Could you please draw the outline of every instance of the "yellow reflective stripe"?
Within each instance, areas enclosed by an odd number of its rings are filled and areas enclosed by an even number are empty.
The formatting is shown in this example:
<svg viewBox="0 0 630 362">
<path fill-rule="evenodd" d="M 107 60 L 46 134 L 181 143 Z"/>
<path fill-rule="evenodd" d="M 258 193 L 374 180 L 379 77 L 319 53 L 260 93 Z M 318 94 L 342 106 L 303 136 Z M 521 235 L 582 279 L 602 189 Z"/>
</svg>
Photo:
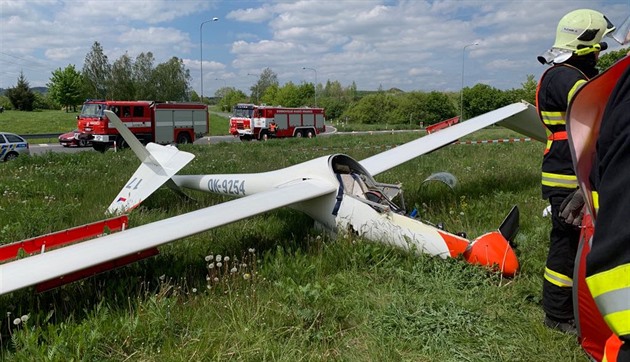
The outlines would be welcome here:
<svg viewBox="0 0 630 362">
<path fill-rule="evenodd" d="M 582 79 L 577 81 L 576 82 L 573 86 L 568 93 L 567 98 L 567 104 L 569 104 L 573 97 L 576 91 L 587 81 Z"/>
<path fill-rule="evenodd" d="M 567 276 L 564 275 L 554 271 L 548 268 L 545 268 L 544 278 L 551 283 L 557 286 L 562 287 L 572 287 L 573 284 L 572 279 Z"/>
<path fill-rule="evenodd" d="M 553 174 L 555 173 L 542 172 L 542 184 L 546 186 L 554 187 L 571 188 L 577 188 L 578 186 L 577 176 L 573 175 Z"/>
<path fill-rule="evenodd" d="M 563 125 L 567 122 L 565 120 L 566 118 L 566 112 L 557 112 L 545 111 L 541 111 L 541 117 L 544 124 L 549 125 Z"/>
<path fill-rule="evenodd" d="M 617 335 L 625 335 L 630 334 L 630 264 L 624 264 L 609 270 L 595 274 L 586 278 L 586 282 L 597 305 L 607 323 Z"/>
<path fill-rule="evenodd" d="M 623 264 L 612 269 L 601 272 L 586 278 L 586 281 L 593 297 L 596 298 L 605 293 L 625 288 L 630 288 L 630 264 Z"/>
<path fill-rule="evenodd" d="M 599 207 L 599 199 L 598 192 L 596 191 L 592 191 L 591 194 L 592 195 L 593 207 L 596 213 L 597 214 Z"/>
<path fill-rule="evenodd" d="M 630 335 L 630 310 L 625 310 L 623 311 L 617 312 L 604 315 L 604 319 L 614 333 L 620 336 Z"/>
</svg>

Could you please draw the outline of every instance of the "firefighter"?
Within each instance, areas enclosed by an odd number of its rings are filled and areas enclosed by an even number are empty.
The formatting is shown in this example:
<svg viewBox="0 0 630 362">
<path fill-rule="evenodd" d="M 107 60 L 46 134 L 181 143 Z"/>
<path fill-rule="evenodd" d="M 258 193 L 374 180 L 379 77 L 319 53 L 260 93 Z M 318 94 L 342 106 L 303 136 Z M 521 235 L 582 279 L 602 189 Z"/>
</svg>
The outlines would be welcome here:
<svg viewBox="0 0 630 362">
<path fill-rule="evenodd" d="M 608 341 L 605 348 L 605 361 L 630 361 L 630 230 L 627 226 L 627 208 L 630 203 L 630 192 L 627 187 L 630 183 L 630 68 L 627 68 L 618 81 L 609 98 L 602 118 L 593 166 L 590 177 L 593 189 L 594 208 L 596 209 L 596 225 L 590 252 L 587 257 L 586 266 L 586 281 L 601 314 L 614 334 Z"/>
<path fill-rule="evenodd" d="M 275 122 L 271 121 L 273 122 L 270 122 L 269 126 L 269 130 L 272 135 L 275 135 L 277 126 Z"/>
<path fill-rule="evenodd" d="M 576 335 L 572 297 L 572 278 L 579 237 L 580 229 L 560 216 L 563 206 L 567 205 L 574 195 L 579 196 L 577 178 L 574 171 L 566 131 L 566 110 L 574 92 L 590 78 L 598 74 L 596 65 L 600 51 L 606 49 L 606 44 L 601 42 L 602 37 L 615 29 L 603 14 L 589 9 L 580 9 L 571 12 L 562 17 L 557 26 L 555 42 L 552 48 L 537 58 L 541 63 L 552 65 L 544 73 L 539 82 L 536 97 L 536 105 L 540 116 L 547 130 L 548 139 L 542 162 L 542 197 L 550 202 L 552 227 L 550 233 L 550 242 L 544 275 L 543 288 L 543 307 L 545 314 L 544 323 L 547 327 Z"/>
</svg>

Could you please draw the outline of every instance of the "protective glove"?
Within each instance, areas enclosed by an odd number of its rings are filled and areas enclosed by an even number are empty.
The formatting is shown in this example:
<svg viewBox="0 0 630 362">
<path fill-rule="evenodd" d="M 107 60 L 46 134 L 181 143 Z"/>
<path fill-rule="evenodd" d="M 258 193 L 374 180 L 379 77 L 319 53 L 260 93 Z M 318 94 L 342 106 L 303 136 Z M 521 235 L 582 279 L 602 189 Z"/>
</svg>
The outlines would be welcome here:
<svg viewBox="0 0 630 362">
<path fill-rule="evenodd" d="M 560 218 L 564 220 L 568 224 L 575 226 L 580 226 L 584 212 L 584 207 L 585 201 L 582 192 L 578 189 L 566 197 L 563 201 L 560 207 Z"/>
</svg>

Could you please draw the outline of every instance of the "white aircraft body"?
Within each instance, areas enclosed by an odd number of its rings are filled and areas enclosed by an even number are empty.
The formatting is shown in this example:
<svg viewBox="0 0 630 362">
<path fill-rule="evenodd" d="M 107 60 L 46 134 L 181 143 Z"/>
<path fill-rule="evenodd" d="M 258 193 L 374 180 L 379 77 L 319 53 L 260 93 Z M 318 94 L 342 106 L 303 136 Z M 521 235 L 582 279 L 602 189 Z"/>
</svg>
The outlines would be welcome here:
<svg viewBox="0 0 630 362">
<path fill-rule="evenodd" d="M 175 175 L 195 156 L 171 146 L 163 146 L 151 143 L 144 147 L 112 112 L 105 111 L 142 163 L 108 208 L 109 213 L 123 213 L 133 209 L 164 184 L 179 192 L 184 188 L 238 197 L 233 200 L 206 208 L 57 249 L 0 265 L 0 295 L 22 288 L 65 278 L 86 269 L 144 252 L 170 242 L 223 225 L 286 206 L 302 211 L 314 219 L 318 225 L 333 233 L 349 232 L 376 242 L 381 242 L 419 253 L 425 253 L 443 258 L 462 256 L 469 262 L 493 267 L 508 276 L 514 275 L 518 267 L 518 261 L 509 243 L 518 229 L 518 210 L 514 208 L 499 230 L 485 234 L 472 241 L 406 215 L 392 200 L 399 194 L 402 186 L 378 183 L 373 177 L 400 164 L 449 144 L 468 134 L 496 123 L 517 131 L 542 142 L 546 141 L 546 135 L 534 107 L 524 102 L 512 104 L 375 155 L 359 162 L 346 155 L 336 153 L 282 169 L 263 173 L 200 175 Z"/>
</svg>

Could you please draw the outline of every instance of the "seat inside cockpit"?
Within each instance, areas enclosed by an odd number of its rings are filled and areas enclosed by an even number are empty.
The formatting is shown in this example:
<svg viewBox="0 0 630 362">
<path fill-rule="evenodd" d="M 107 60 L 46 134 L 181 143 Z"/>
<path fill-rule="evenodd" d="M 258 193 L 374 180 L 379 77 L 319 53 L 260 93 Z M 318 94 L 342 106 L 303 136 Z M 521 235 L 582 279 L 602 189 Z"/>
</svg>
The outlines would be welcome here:
<svg viewBox="0 0 630 362">
<path fill-rule="evenodd" d="M 405 215 L 404 202 L 401 185 L 388 184 L 378 183 L 354 160 L 346 156 L 340 155 L 336 155 L 333 160 L 332 167 L 340 184 L 340 188 L 343 192 L 343 196 L 349 196 L 362 201 L 380 212 L 392 210 L 391 211 Z M 399 206 L 391 200 L 397 197 L 402 206 Z"/>
</svg>

